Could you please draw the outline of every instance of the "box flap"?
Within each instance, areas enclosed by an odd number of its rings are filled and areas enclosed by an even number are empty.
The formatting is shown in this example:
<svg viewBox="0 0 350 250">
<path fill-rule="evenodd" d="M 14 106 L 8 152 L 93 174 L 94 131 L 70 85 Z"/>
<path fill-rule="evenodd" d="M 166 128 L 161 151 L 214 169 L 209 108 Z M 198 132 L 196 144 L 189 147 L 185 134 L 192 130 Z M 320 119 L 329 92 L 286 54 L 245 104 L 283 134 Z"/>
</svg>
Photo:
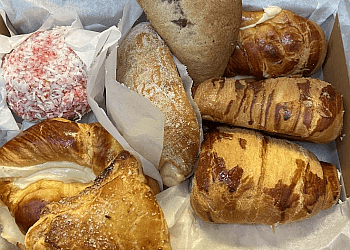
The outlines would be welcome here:
<svg viewBox="0 0 350 250">
<path fill-rule="evenodd" d="M 337 146 L 340 164 L 345 186 L 346 196 L 349 197 L 350 195 L 350 160 L 349 156 L 350 152 L 350 85 L 346 59 L 344 49 L 338 17 L 336 18 L 332 32 L 328 45 L 328 50 L 324 65 L 323 66 L 324 80 L 332 84 L 343 96 L 344 107 L 345 111 L 344 116 L 344 125 L 341 137 L 337 141 Z"/>
</svg>

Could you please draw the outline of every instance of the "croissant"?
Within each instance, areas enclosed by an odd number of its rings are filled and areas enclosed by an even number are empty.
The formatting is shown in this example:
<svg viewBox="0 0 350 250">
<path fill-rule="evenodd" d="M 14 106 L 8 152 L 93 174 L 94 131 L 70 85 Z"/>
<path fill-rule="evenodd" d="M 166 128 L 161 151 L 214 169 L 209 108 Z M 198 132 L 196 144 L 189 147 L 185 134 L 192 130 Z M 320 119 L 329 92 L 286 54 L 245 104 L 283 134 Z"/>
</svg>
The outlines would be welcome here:
<svg viewBox="0 0 350 250">
<path fill-rule="evenodd" d="M 322 65 L 326 55 L 327 49 L 327 42 L 323 30 L 315 22 L 299 16 L 288 10 L 283 10 L 274 17 L 252 27 L 248 26 L 257 22 L 263 15 L 264 11 L 242 11 L 242 21 L 235 50 L 233 52 L 226 68 L 224 76 L 229 77 L 240 75 L 252 75 L 259 79 L 283 76 L 309 76 L 316 72 Z"/>
<path fill-rule="evenodd" d="M 73 122 L 62 118 L 55 118 L 43 121 L 27 129 L 5 144 L 0 149 L 0 199 L 7 206 L 17 225 L 23 234 L 38 220 L 42 209 L 45 205 L 53 201 L 58 201 L 63 197 L 73 196 L 85 189 L 114 159 L 124 148 L 99 123 L 86 124 Z M 7 239 L 15 244 L 14 239 Z"/>
<path fill-rule="evenodd" d="M 52 202 L 43 209 L 41 217 L 29 230 L 25 238 L 25 245 L 27 250 L 36 249 L 165 249 L 171 249 L 169 231 L 162 210 L 156 201 L 153 192 L 146 184 L 139 161 L 127 151 L 121 151 L 110 164 L 97 178 L 93 184 L 75 196 L 64 198 L 58 202 Z"/>
<path fill-rule="evenodd" d="M 191 205 L 196 214 L 204 221 L 220 223 L 264 224 L 273 225 L 277 223 L 286 223 L 310 218 L 323 209 L 328 209 L 336 203 L 340 194 L 340 186 L 337 169 L 333 164 L 319 162 L 315 155 L 298 145 L 285 140 L 265 136 L 257 131 L 238 128 L 231 128 L 218 127 L 217 129 L 209 132 L 206 136 L 202 146 L 193 182 L 193 187 L 190 198 Z"/>
<path fill-rule="evenodd" d="M 303 140 L 318 143 L 326 143 L 335 139 L 340 135 L 343 125 L 343 116 L 344 110 L 342 97 L 331 84 L 318 79 L 308 78 L 294 78 L 281 77 L 255 81 L 248 79 L 236 80 L 233 78 L 221 78 L 208 80 L 198 85 L 193 91 L 194 99 L 198 106 L 203 119 L 219 122 L 242 127 L 256 129 L 276 135 L 299 140 Z"/>
</svg>

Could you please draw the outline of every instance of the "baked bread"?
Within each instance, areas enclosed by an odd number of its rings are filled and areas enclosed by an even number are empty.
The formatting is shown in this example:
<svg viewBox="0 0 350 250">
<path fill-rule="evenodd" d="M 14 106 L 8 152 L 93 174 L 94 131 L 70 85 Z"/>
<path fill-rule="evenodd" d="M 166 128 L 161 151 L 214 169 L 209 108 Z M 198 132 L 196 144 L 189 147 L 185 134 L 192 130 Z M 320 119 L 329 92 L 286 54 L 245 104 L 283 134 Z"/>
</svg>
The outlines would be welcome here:
<svg viewBox="0 0 350 250">
<path fill-rule="evenodd" d="M 283 10 L 273 18 L 251 27 L 250 25 L 255 24 L 263 15 L 264 11 L 243 11 L 241 27 L 235 49 L 231 56 L 225 72 L 224 76 L 229 77 L 240 75 L 252 75 L 259 79 L 286 76 L 309 76 L 316 72 L 322 65 L 326 55 L 327 49 L 327 42 L 323 30 L 314 22 L 287 10 Z"/>
<path fill-rule="evenodd" d="M 30 228 L 25 238 L 25 245 L 27 250 L 36 249 L 164 249 L 171 249 L 169 232 L 163 213 L 154 196 L 153 192 L 146 184 L 139 161 L 127 151 L 122 151 L 98 177 L 93 185 L 87 188 L 76 196 L 64 198 L 58 202 L 52 202 L 43 209 L 40 219 Z"/>
<path fill-rule="evenodd" d="M 86 124 L 73 122 L 62 118 L 55 118 L 46 120 L 34 125 L 21 133 L 16 137 L 9 141 L 0 148 L 0 199 L 7 206 L 17 225 L 23 234 L 38 220 L 42 208 L 48 203 L 59 200 L 63 197 L 69 197 L 77 194 L 91 184 L 95 178 L 104 170 L 123 149 L 121 145 L 99 123 Z M 7 239 L 14 244 L 14 239 Z"/>
<path fill-rule="evenodd" d="M 242 0 L 225 0 L 221 1 L 209 0 L 183 0 L 179 1 L 149 0 L 137 0 L 148 18 L 157 32 L 167 44 L 172 52 L 187 68 L 188 72 L 195 84 L 210 78 L 222 76 L 225 70 L 230 56 L 234 49 L 236 42 L 241 21 L 242 4 Z"/>
<path fill-rule="evenodd" d="M 331 84 L 321 80 L 310 78 L 294 78 L 278 77 L 280 78 L 267 79 L 258 81 L 246 80 L 236 80 L 233 78 L 221 78 L 208 80 L 200 84 L 194 91 L 194 99 L 198 106 L 203 119 L 259 130 L 285 137 L 319 143 L 326 143 L 335 139 L 340 135 L 343 124 L 343 104 L 342 97 L 334 88 Z"/>
<path fill-rule="evenodd" d="M 160 160 L 158 167 L 164 184 L 167 186 L 173 186 L 180 183 L 191 174 L 198 155 L 200 144 L 200 134 L 198 122 L 194 111 L 191 105 L 177 70 L 170 51 L 168 47 L 153 28 L 150 23 L 145 22 L 139 24 L 130 30 L 119 46 L 117 60 L 117 81 L 125 85 L 146 98 L 164 113 L 164 134 L 163 147 Z"/>
<path fill-rule="evenodd" d="M 26 40 L 4 57 L 3 62 L 1 66 L 7 94 L 7 102 L 12 111 L 21 118 L 30 121 L 40 121 L 49 118 L 61 117 L 68 119 L 74 119 L 79 118 L 89 111 L 86 88 L 88 74 L 86 65 L 66 43 L 64 38 L 69 29 L 63 26 L 54 28 L 52 30 L 38 31 L 30 35 Z"/>
<path fill-rule="evenodd" d="M 302 220 L 313 216 L 323 209 L 328 209 L 336 203 L 340 194 L 340 186 L 337 169 L 334 165 L 320 163 L 314 154 L 296 144 L 283 140 L 265 136 L 257 131 L 238 128 L 219 128 L 207 134 L 203 143 L 193 182 L 193 187 L 190 199 L 191 205 L 195 213 L 204 221 L 220 223 L 264 224 L 273 225 L 277 223 L 284 223 Z"/>
</svg>

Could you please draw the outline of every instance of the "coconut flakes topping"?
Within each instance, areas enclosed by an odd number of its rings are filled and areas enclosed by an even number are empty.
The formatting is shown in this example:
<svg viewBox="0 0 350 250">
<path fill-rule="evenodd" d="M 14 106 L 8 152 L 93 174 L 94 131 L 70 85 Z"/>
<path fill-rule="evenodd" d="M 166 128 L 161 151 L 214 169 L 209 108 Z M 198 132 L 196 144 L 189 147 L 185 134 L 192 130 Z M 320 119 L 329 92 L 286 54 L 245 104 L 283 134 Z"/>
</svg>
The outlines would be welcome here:
<svg viewBox="0 0 350 250">
<path fill-rule="evenodd" d="M 7 94 L 7 101 L 9 106 L 17 115 L 25 120 L 36 121 L 57 117 L 69 119 L 80 117 L 90 109 L 87 100 L 86 86 L 87 80 L 87 71 L 86 66 L 70 47 L 66 46 L 64 34 L 68 31 L 66 27 L 58 27 L 48 31 L 39 31 L 34 33 L 24 42 L 10 53 L 5 56 L 2 67 Z"/>
</svg>

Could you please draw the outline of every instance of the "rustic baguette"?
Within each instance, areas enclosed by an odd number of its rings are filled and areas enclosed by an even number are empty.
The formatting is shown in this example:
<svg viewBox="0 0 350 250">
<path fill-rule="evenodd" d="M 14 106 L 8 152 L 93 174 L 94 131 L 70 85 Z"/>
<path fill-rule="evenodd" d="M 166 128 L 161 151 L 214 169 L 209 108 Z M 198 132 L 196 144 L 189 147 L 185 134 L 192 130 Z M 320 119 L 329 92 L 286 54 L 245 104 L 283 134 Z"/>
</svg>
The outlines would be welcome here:
<svg viewBox="0 0 350 250">
<path fill-rule="evenodd" d="M 284 223 L 301 220 L 311 217 L 321 210 L 329 208 L 335 204 L 339 197 L 340 187 L 337 170 L 333 164 L 321 164 L 314 154 L 296 144 L 281 139 L 277 139 L 265 136 L 257 131 L 238 128 L 231 129 L 219 127 L 217 131 L 213 131 L 207 134 L 202 146 L 193 182 L 193 187 L 190 199 L 192 207 L 196 214 L 205 221 L 221 223 L 266 224 L 273 225 L 277 223 Z"/>
<path fill-rule="evenodd" d="M 283 76 L 290 76 L 294 75 L 301 76 L 309 76 L 316 72 L 322 65 L 326 55 L 327 49 L 327 42 L 323 30 L 315 22 L 299 16 L 288 10 L 283 10 L 273 18 L 250 28 L 242 29 L 247 26 L 256 23 L 263 15 L 264 11 L 242 11 L 242 22 L 236 47 L 229 60 L 224 76 L 229 77 L 240 75 L 252 75 L 259 79 Z"/>
<path fill-rule="evenodd" d="M 321 80 L 310 78 L 291 78 L 281 77 L 279 78 L 267 79 L 259 81 L 243 80 L 236 80 L 232 78 L 223 78 L 208 80 L 198 85 L 194 90 L 194 98 L 204 119 L 215 121 L 248 128 L 256 129 L 290 138 L 309 141 L 319 143 L 326 143 L 335 139 L 340 135 L 343 123 L 343 103 L 341 95 L 333 88 L 331 84 Z"/>
<path fill-rule="evenodd" d="M 199 125 L 196 116 L 185 91 L 184 87 L 175 65 L 171 52 L 165 43 L 153 28 L 150 23 L 140 23 L 129 32 L 119 46 L 117 60 L 117 80 L 149 100 L 164 113 L 164 132 L 163 149 L 158 167 L 165 186 L 172 186 L 178 184 L 191 174 L 200 149 L 200 138 Z"/>
<path fill-rule="evenodd" d="M 224 0 L 220 1 L 212 0 L 186 0 L 176 1 L 170 0 L 166 1 L 162 0 L 138 0 L 138 2 L 145 12 L 148 19 L 159 35 L 164 39 L 171 51 L 181 62 L 187 66 L 188 72 L 195 84 L 210 78 L 222 76 L 224 72 L 231 54 L 236 43 L 241 20 L 242 3 L 241 0 Z"/>
</svg>

